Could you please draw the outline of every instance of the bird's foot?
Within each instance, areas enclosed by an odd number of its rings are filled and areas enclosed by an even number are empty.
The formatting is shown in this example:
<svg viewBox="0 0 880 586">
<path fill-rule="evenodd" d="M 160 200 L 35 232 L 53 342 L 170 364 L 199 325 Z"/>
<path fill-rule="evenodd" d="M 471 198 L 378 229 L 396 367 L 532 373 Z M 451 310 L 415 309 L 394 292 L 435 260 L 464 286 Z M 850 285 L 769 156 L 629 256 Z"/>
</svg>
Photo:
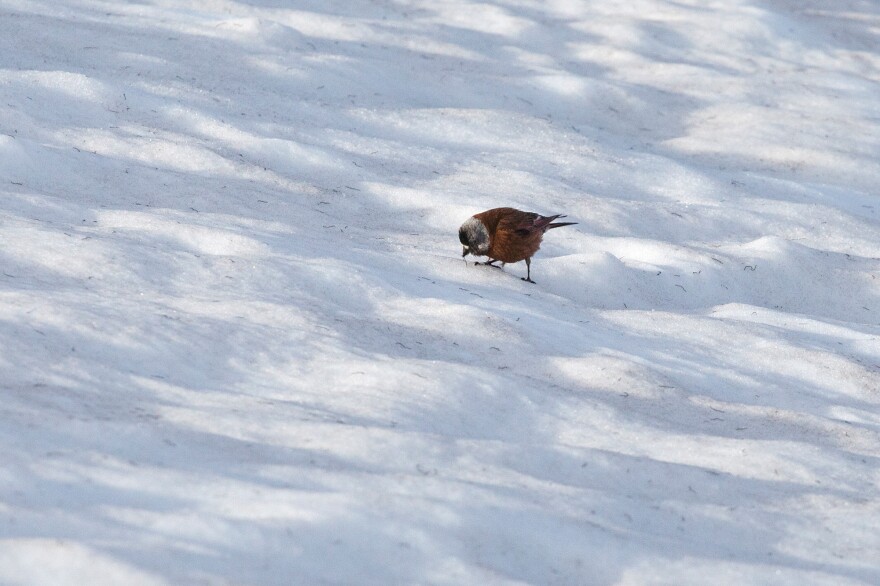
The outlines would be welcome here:
<svg viewBox="0 0 880 586">
<path fill-rule="evenodd" d="M 486 266 L 498 269 L 500 269 L 503 267 L 494 264 L 494 262 L 498 262 L 496 261 L 487 261 L 483 262 L 477 262 L 474 264 Z"/>
<path fill-rule="evenodd" d="M 537 283 L 529 278 L 522 277 L 521 280 L 534 284 L 536 284 Z"/>
</svg>

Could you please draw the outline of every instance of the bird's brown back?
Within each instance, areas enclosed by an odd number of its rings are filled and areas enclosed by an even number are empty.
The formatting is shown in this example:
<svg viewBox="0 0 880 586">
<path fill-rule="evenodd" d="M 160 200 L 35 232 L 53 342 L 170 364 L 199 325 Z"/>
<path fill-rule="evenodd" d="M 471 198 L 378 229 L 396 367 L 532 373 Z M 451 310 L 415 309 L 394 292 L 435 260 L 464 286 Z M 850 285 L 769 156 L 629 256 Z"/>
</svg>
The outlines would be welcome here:
<svg viewBox="0 0 880 586">
<path fill-rule="evenodd" d="M 495 208 L 475 215 L 486 227 L 490 237 L 489 257 L 505 263 L 515 263 L 531 257 L 538 251 L 543 235 L 544 229 L 529 229 L 540 216 L 531 212 L 526 212 L 512 208 Z"/>
</svg>

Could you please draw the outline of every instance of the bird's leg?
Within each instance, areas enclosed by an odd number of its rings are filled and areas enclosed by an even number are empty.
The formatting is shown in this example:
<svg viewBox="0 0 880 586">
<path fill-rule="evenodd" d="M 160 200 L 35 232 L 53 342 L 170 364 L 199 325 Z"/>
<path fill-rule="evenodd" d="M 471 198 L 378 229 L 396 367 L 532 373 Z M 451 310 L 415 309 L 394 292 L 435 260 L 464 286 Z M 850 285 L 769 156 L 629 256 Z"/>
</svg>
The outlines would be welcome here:
<svg viewBox="0 0 880 586">
<path fill-rule="evenodd" d="M 500 269 L 501 267 L 495 265 L 494 263 L 499 261 L 496 259 L 490 259 L 490 260 L 483 262 L 478 262 L 475 264 L 480 264 L 485 266 L 489 266 L 494 268 L 498 268 Z"/>
<path fill-rule="evenodd" d="M 535 281 L 531 280 L 530 275 L 530 258 L 526 258 L 525 260 L 527 267 L 527 277 L 521 279 L 525 281 L 530 283 L 535 284 Z"/>
</svg>

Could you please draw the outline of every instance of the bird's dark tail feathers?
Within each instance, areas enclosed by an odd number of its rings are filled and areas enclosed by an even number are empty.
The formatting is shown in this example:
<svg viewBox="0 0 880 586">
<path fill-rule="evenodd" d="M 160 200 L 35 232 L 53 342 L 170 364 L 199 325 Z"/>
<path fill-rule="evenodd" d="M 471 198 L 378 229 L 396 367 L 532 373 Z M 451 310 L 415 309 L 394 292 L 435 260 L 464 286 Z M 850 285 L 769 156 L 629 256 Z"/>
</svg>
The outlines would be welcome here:
<svg viewBox="0 0 880 586">
<path fill-rule="evenodd" d="M 577 222 L 553 222 L 555 223 L 550 223 L 547 227 L 548 230 L 554 228 L 562 227 L 577 224 Z"/>
</svg>

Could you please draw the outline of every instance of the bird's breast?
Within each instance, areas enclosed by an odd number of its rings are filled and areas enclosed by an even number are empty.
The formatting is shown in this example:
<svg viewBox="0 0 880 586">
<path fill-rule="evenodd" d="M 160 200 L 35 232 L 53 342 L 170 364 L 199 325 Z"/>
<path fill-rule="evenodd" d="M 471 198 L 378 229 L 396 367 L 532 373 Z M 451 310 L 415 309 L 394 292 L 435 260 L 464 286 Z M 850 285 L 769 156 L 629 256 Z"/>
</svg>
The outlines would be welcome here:
<svg viewBox="0 0 880 586">
<path fill-rule="evenodd" d="M 531 257 L 536 253 L 540 246 L 542 236 L 541 232 L 530 233 L 524 236 L 513 231 L 503 230 L 497 230 L 490 243 L 489 256 L 502 262 L 507 263 L 515 263 Z"/>
</svg>

